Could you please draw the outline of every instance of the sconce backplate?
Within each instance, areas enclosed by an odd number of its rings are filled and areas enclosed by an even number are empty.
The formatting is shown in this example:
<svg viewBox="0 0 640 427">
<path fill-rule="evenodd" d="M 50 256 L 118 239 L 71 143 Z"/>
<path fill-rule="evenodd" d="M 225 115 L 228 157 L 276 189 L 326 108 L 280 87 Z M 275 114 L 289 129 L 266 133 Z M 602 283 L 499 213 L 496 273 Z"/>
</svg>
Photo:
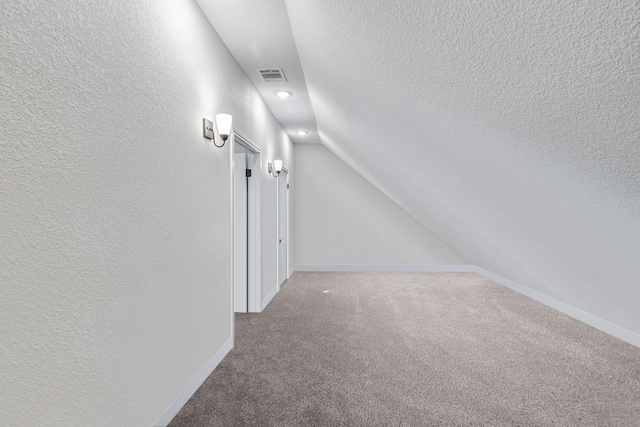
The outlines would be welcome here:
<svg viewBox="0 0 640 427">
<path fill-rule="evenodd" d="M 214 138 L 213 123 L 209 120 L 205 118 L 203 118 L 203 135 L 205 138 L 212 139 Z"/>
</svg>

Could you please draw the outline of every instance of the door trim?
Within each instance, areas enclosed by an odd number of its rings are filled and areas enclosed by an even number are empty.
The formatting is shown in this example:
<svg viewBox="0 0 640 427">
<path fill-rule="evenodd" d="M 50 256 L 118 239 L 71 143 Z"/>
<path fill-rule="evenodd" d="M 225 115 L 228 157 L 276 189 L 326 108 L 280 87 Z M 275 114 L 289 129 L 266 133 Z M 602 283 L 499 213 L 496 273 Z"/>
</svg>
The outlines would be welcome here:
<svg viewBox="0 0 640 427">
<path fill-rule="evenodd" d="M 233 234 L 235 218 L 233 198 L 233 192 L 235 176 L 235 166 L 233 158 L 234 147 L 236 143 L 254 154 L 256 159 L 252 168 L 252 176 L 248 182 L 248 207 L 249 211 L 248 226 L 248 294 L 248 312 L 262 312 L 262 306 L 262 214 L 261 203 L 262 165 L 261 149 L 234 129 L 231 136 L 230 160 L 231 164 L 231 188 L 232 192 L 231 205 L 232 209 L 231 216 L 232 223 L 231 228 Z M 232 290 L 234 285 L 233 268 L 235 264 L 234 249 L 234 236 L 232 235 L 231 243 L 232 265 Z M 232 307 L 235 307 L 234 300 L 235 289 L 232 293 Z"/>
<path fill-rule="evenodd" d="M 286 244 L 286 255 L 284 280 L 280 281 L 280 247 L 279 243 L 280 229 L 280 179 L 286 175 L 286 180 L 285 184 L 289 184 L 290 182 L 289 170 L 283 167 L 282 171 L 279 175 L 277 185 L 277 234 L 278 236 L 276 248 L 277 258 L 277 272 L 276 276 L 277 286 L 277 292 L 279 292 L 282 283 L 289 278 L 290 252 L 290 225 L 289 223 L 290 219 L 289 214 L 290 206 L 289 189 L 286 190 Z"/>
</svg>

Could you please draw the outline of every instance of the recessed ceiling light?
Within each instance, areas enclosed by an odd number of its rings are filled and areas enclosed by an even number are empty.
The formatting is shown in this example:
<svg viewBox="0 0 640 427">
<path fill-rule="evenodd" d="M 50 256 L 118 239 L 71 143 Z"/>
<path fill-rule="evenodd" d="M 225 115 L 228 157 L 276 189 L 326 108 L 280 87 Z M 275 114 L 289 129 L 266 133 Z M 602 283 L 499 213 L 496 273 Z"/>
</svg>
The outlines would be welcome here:
<svg viewBox="0 0 640 427">
<path fill-rule="evenodd" d="M 300 130 L 302 131 L 297 131 L 297 133 L 299 136 L 303 136 L 308 134 L 308 132 L 306 131 Z"/>
<path fill-rule="evenodd" d="M 276 96 L 280 97 L 281 98 L 287 98 L 291 96 L 291 92 L 286 91 L 282 90 L 277 90 L 279 91 L 274 92 Z"/>
</svg>

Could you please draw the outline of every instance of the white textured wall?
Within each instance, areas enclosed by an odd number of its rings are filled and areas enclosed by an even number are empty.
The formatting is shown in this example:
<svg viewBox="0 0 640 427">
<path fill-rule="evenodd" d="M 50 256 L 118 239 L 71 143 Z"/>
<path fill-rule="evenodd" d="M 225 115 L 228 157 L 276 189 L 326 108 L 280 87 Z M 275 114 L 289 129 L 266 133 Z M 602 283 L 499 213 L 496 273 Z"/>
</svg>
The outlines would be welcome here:
<svg viewBox="0 0 640 427">
<path fill-rule="evenodd" d="M 234 126 L 270 154 L 292 163 L 290 143 L 194 1 L 114 2 L 45 2 L 20 0 L 3 3 L 0 15 L 0 368 L 0 426 L 145 426 L 153 423 L 231 335 L 231 256 L 229 147 L 216 148 L 201 136 L 201 119 L 222 111 L 234 114 Z M 275 238 L 275 179 L 268 180 L 264 171 L 264 234 Z M 265 256 L 265 289 L 276 284 L 274 249 Z"/>
<path fill-rule="evenodd" d="M 294 145 L 295 163 L 299 169 L 296 177 L 294 213 L 295 247 L 294 264 L 299 265 L 424 265 L 467 264 L 466 260 L 454 251 L 391 200 L 323 146 L 319 144 Z"/>
<path fill-rule="evenodd" d="M 471 262 L 640 335 L 640 11 L 638 0 L 536 1 L 489 0 L 473 2 L 439 1 L 332 0 L 304 2 L 285 0 L 323 143 Z"/>
</svg>

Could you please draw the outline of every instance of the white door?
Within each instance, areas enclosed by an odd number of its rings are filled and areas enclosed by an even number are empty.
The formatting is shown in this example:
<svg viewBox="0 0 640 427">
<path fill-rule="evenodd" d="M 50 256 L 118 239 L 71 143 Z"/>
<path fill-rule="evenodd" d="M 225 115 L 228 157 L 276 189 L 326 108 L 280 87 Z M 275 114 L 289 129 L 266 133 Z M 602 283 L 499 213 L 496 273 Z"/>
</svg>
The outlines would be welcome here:
<svg viewBox="0 0 640 427">
<path fill-rule="evenodd" d="M 288 175 L 287 171 L 283 170 L 278 177 L 278 289 L 287 277 L 288 269 L 288 251 L 287 249 L 288 243 Z"/>
<path fill-rule="evenodd" d="M 261 206 L 261 158 L 260 149 L 234 131 L 232 140 L 233 144 L 232 162 L 233 194 L 232 198 L 233 212 L 233 305 L 235 312 L 260 312 L 262 308 L 262 275 Z M 251 172 L 248 178 L 247 171 Z"/>
<path fill-rule="evenodd" d="M 234 152 L 234 194 L 233 192 L 234 211 L 234 312 L 248 312 L 248 271 L 247 267 L 248 263 L 248 255 L 247 228 L 248 221 L 247 212 L 247 185 L 246 170 L 247 166 L 245 153 Z"/>
</svg>

